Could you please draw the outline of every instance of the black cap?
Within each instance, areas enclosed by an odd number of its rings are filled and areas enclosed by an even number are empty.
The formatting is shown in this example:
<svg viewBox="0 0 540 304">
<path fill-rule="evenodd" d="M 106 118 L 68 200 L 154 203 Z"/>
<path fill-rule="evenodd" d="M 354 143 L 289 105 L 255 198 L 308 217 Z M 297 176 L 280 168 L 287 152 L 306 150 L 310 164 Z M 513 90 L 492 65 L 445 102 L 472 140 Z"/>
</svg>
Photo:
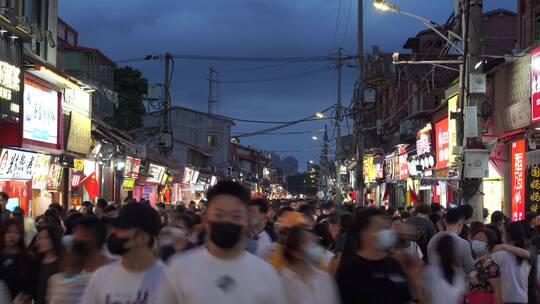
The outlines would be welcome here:
<svg viewBox="0 0 540 304">
<path fill-rule="evenodd" d="M 157 236 L 159 232 L 161 223 L 160 217 L 156 210 L 148 205 L 139 203 L 129 203 L 120 209 L 118 217 L 109 219 L 108 222 L 116 228 L 125 229 L 137 228 L 147 232 L 152 236 Z"/>
</svg>

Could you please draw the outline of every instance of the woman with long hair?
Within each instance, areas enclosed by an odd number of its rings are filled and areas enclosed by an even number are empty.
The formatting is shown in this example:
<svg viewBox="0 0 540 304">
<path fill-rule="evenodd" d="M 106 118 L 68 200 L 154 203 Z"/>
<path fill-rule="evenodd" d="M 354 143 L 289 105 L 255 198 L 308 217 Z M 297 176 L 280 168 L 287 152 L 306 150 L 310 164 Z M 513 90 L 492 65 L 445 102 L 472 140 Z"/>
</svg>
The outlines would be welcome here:
<svg viewBox="0 0 540 304">
<path fill-rule="evenodd" d="M 486 303 L 494 303 L 498 304 L 502 303 L 501 286 L 501 274 L 499 265 L 494 260 L 491 255 L 497 243 L 497 236 L 493 231 L 486 229 L 480 229 L 471 234 L 471 247 L 476 257 L 474 266 L 469 275 L 469 284 L 470 292 L 465 296 L 470 303 L 476 303 L 482 300 Z"/>
<path fill-rule="evenodd" d="M 0 229 L 0 278 L 7 286 L 12 298 L 14 298 L 20 293 L 27 289 L 31 289 L 35 286 L 32 281 L 31 271 L 32 259 L 30 254 L 26 249 L 24 241 L 24 230 L 22 221 L 12 218 L 8 218 L 2 225 Z"/>
<path fill-rule="evenodd" d="M 61 271 L 60 259 L 63 253 L 62 238 L 62 233 L 59 228 L 53 225 L 42 227 L 38 232 L 36 243 L 37 251 L 40 257 L 40 267 L 38 275 L 35 299 L 37 304 L 46 303 L 46 294 L 48 285 L 48 281 L 51 276 Z"/>
<path fill-rule="evenodd" d="M 529 261 L 530 256 L 529 252 L 525 249 L 526 237 L 522 225 L 518 222 L 512 222 L 504 225 L 503 238 L 503 244 L 496 246 L 496 252 L 491 255 L 500 268 L 501 276 L 501 289 L 503 302 L 508 303 L 528 303 L 528 279 L 532 267 Z"/>
<path fill-rule="evenodd" d="M 343 304 L 372 303 L 407 303 L 412 300 L 411 291 L 416 292 L 416 285 L 413 276 L 408 276 L 398 261 L 390 256 L 390 252 L 396 241 L 395 233 L 390 228 L 390 222 L 381 209 L 367 208 L 356 212 L 347 235 L 345 246 L 336 275 L 336 279 Z"/>
<path fill-rule="evenodd" d="M 316 303 L 335 304 L 339 302 L 337 291 L 333 278 L 325 271 L 319 267 L 320 261 L 323 254 L 324 250 L 316 241 L 314 235 L 301 226 L 297 226 L 287 229 L 283 247 L 284 265 L 278 269 L 283 285 L 285 292 L 285 297 L 288 304 Z"/>
<path fill-rule="evenodd" d="M 463 302 L 463 297 L 466 290 L 466 284 L 465 275 L 461 269 L 455 267 L 457 257 L 455 253 L 455 247 L 453 238 L 449 235 L 445 235 L 439 239 L 436 246 L 436 250 L 439 258 L 439 264 L 431 264 L 426 267 L 424 271 L 422 280 L 421 297 L 423 303 L 458 304 Z"/>
</svg>

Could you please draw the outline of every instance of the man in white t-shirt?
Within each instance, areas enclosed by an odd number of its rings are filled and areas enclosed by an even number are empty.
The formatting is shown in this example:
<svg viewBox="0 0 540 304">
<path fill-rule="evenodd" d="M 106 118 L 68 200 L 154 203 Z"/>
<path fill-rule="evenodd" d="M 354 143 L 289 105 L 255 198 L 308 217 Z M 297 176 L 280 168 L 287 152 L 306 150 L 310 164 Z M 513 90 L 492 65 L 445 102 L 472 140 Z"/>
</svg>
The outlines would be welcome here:
<svg viewBox="0 0 540 304">
<path fill-rule="evenodd" d="M 253 199 L 249 204 L 248 210 L 249 224 L 249 230 L 251 238 L 256 242 L 256 255 L 259 255 L 260 249 L 272 243 L 273 243 L 272 237 L 269 233 L 268 226 L 267 228 L 268 220 L 267 215 L 269 207 L 269 203 L 264 199 Z"/>
<path fill-rule="evenodd" d="M 152 251 L 153 242 L 160 229 L 160 218 L 157 212 L 148 205 L 137 203 L 129 203 L 121 209 L 118 217 L 110 219 L 114 229 L 107 242 L 107 247 L 111 253 L 123 256 L 120 260 L 102 267 L 93 273 L 89 283 L 85 290 L 81 304 L 142 303 L 148 304 L 159 303 L 165 303 L 156 301 L 157 290 L 164 280 L 165 265 L 156 259 Z"/>
<path fill-rule="evenodd" d="M 230 181 L 222 181 L 208 191 L 208 209 L 203 218 L 203 222 L 208 235 L 208 246 L 193 250 L 171 258 L 170 266 L 166 273 L 166 279 L 162 284 L 158 296 L 158 303 L 206 304 L 281 304 L 285 303 L 283 288 L 276 272 L 269 264 L 244 250 L 244 240 L 248 223 L 248 215 L 247 206 L 250 200 L 250 192 L 238 183 Z"/>
</svg>

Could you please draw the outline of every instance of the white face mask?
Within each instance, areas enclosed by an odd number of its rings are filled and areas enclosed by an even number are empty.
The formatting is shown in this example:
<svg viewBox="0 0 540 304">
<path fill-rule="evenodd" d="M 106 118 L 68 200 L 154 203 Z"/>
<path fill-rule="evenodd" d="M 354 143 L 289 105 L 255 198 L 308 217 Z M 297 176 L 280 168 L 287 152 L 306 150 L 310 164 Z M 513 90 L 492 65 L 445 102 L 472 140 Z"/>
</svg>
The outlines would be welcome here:
<svg viewBox="0 0 540 304">
<path fill-rule="evenodd" d="M 310 263 L 317 264 L 320 262 L 323 255 L 323 248 L 319 245 L 312 241 L 309 241 L 304 247 L 304 252 L 306 255 Z"/>
<path fill-rule="evenodd" d="M 390 229 L 384 229 L 380 231 L 379 231 L 377 235 L 376 244 L 377 248 L 383 251 L 387 251 L 391 249 L 394 245 L 395 244 L 397 239 L 396 235 L 394 231 Z"/>
</svg>

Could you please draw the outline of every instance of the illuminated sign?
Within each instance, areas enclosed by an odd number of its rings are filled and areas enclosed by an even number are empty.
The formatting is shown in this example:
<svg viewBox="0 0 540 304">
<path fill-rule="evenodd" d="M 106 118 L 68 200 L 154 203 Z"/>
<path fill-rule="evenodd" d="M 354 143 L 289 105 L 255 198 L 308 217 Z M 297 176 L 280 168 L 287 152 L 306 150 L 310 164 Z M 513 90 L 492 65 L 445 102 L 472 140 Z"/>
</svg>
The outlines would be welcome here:
<svg viewBox="0 0 540 304">
<path fill-rule="evenodd" d="M 79 185 L 82 179 L 82 175 L 80 174 L 72 174 L 71 181 L 71 188 L 77 188 Z"/>
<path fill-rule="evenodd" d="M 401 146 L 398 151 L 399 155 L 399 164 L 400 172 L 399 174 L 400 180 L 404 180 L 408 178 L 409 176 L 408 168 L 407 151 L 407 147 L 405 146 Z"/>
<path fill-rule="evenodd" d="M 37 154 L 29 152 L 9 149 L 3 149 L 0 155 L 0 179 L 15 179 L 28 180 L 32 179 L 33 170 L 33 166 L 36 160 Z"/>
<path fill-rule="evenodd" d="M 73 167 L 73 171 L 76 172 L 83 172 L 84 170 L 84 159 L 74 159 Z"/>
<path fill-rule="evenodd" d="M 449 145 L 450 141 L 448 127 L 450 126 L 448 125 L 449 121 L 447 117 L 435 124 L 435 130 L 436 138 L 435 136 L 436 154 L 436 168 L 439 169 L 445 168 L 448 166 L 449 156 L 451 152 L 449 150 Z"/>
<path fill-rule="evenodd" d="M 431 124 L 427 124 L 424 128 L 417 132 L 417 139 L 416 143 L 417 155 L 421 166 L 423 170 L 429 169 L 435 167 L 435 158 L 433 154 L 432 143 L 432 128 Z"/>
<path fill-rule="evenodd" d="M 524 217 L 525 203 L 525 140 L 521 139 L 512 143 L 511 150 L 511 169 L 512 187 L 511 196 L 512 220 L 515 221 L 522 220 Z"/>
<path fill-rule="evenodd" d="M 127 156 L 125 162 L 124 173 L 124 177 L 127 178 L 137 179 L 138 177 L 140 166 L 141 161 L 140 159 Z"/>
<path fill-rule="evenodd" d="M 71 122 L 69 130 L 69 134 L 67 144 L 67 149 L 71 151 L 76 152 L 83 154 L 88 154 L 91 144 L 91 119 L 74 112 L 71 112 Z"/>
<path fill-rule="evenodd" d="M 12 97 L 12 92 L 18 92 L 20 89 L 20 72 L 21 72 L 19 68 L 8 63 L 0 61 L 0 99 L 4 99 L 10 101 L 11 101 Z"/>
<path fill-rule="evenodd" d="M 53 163 L 50 167 L 49 173 L 47 177 L 46 184 L 46 189 L 49 190 L 54 191 L 58 191 L 61 189 L 61 185 L 63 173 L 63 169 L 61 165 L 57 163 Z"/>
<path fill-rule="evenodd" d="M 155 183 L 160 183 L 165 172 L 165 168 L 164 167 L 153 164 L 150 164 L 149 166 L 149 170 L 148 172 L 149 176 L 146 181 L 148 182 Z"/>
<path fill-rule="evenodd" d="M 46 187 L 46 181 L 49 171 L 52 158 L 51 156 L 43 154 L 38 154 L 35 162 L 33 168 L 32 185 L 32 189 L 44 190 Z"/>
<path fill-rule="evenodd" d="M 58 124 L 59 120 L 58 115 L 58 108 L 59 104 L 58 99 L 58 92 L 51 90 L 45 91 L 38 88 L 25 82 L 24 91 L 23 124 L 23 138 L 53 144 L 58 144 Z"/>
<path fill-rule="evenodd" d="M 452 163 L 456 162 L 456 156 L 452 153 L 454 147 L 458 146 L 457 141 L 457 119 L 449 119 L 448 124 L 448 134 L 449 140 L 448 147 L 449 153 L 448 162 Z M 458 100 L 458 96 L 456 95 L 448 99 L 448 117 L 450 118 L 452 113 L 458 113 L 458 106 L 457 104 Z"/>
<path fill-rule="evenodd" d="M 63 112 L 67 114 L 72 113 L 76 113 L 85 117 L 90 117 L 90 94 L 81 89 L 66 88 L 64 91 L 64 97 L 62 101 L 62 108 Z"/>
<path fill-rule="evenodd" d="M 135 179 L 131 178 L 124 178 L 121 188 L 122 188 L 122 191 L 132 191 L 134 187 L 135 183 Z"/>
<path fill-rule="evenodd" d="M 531 53 L 531 119 L 532 123 L 540 122 L 540 47 L 534 49 Z"/>
</svg>

